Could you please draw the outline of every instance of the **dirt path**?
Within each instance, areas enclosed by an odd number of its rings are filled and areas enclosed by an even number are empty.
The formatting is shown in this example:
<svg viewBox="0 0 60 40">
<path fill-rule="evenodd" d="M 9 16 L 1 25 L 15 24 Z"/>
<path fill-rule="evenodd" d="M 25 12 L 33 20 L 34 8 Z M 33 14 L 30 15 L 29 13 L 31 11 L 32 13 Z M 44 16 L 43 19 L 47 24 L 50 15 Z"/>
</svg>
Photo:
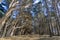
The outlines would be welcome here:
<svg viewBox="0 0 60 40">
<path fill-rule="evenodd" d="M 0 40 L 60 40 L 60 37 L 56 36 L 50 37 L 47 35 L 48 36 L 44 35 L 43 36 L 41 35 L 42 36 L 36 35 L 32 35 L 26 36 L 28 35 L 24 35 L 22 36 L 16 36 L 10 37 L 0 38 Z"/>
</svg>

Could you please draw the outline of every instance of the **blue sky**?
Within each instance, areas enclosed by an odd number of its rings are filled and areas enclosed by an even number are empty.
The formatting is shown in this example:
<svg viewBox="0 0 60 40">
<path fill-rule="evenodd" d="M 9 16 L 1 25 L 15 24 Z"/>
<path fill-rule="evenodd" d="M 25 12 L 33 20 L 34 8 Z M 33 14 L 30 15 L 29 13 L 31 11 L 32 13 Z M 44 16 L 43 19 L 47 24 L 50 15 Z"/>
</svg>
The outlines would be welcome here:
<svg viewBox="0 0 60 40">
<path fill-rule="evenodd" d="M 36 4 L 42 0 L 32 0 L 35 2 L 32 4 Z"/>
<path fill-rule="evenodd" d="M 42 11 L 44 11 L 44 14 L 47 15 L 47 11 L 45 7 L 43 7 L 43 6 L 45 6 L 45 3 L 44 0 L 33 0 L 34 2 L 33 2 L 33 5 L 34 5 L 38 3 L 41 1 L 42 2 Z M 48 6 L 50 11 L 52 10 L 51 6 L 52 7 L 51 0 L 48 0 Z M 60 2 L 57 5 L 60 11 Z M 35 12 L 31 11 L 30 12 L 32 13 L 32 16 L 34 16 L 34 14 Z M 8 8 L 6 6 L 2 5 L 7 10 Z M 5 3 L 6 0 L 2 0 L 2 2 L 4 2 Z M 15 14 L 14 14 L 15 15 Z M 15 17 L 15 16 L 14 17 Z"/>
</svg>

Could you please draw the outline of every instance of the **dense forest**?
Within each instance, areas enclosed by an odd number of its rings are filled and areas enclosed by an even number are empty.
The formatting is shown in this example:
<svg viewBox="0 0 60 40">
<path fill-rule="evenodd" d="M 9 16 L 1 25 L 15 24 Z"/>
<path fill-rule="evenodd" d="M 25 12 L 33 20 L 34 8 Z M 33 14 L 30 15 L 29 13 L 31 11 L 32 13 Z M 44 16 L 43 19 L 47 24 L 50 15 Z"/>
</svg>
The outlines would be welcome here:
<svg viewBox="0 0 60 40">
<path fill-rule="evenodd" d="M 2 0 L 4 1 L 0 1 L 0 37 L 6 37 L 11 36 L 24 35 L 32 35 L 36 34 L 41 35 L 48 35 L 52 36 L 55 35 L 59 36 L 60 34 L 60 0 Z"/>
</svg>

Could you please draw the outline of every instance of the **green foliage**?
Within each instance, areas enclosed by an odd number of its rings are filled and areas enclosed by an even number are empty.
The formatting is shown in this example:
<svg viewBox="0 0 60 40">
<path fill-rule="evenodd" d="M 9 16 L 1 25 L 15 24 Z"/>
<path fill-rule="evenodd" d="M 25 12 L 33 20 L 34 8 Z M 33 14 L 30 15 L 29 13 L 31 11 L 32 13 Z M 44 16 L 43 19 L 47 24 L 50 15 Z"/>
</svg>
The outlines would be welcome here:
<svg viewBox="0 0 60 40">
<path fill-rule="evenodd" d="M 51 17 L 53 17 L 57 15 L 53 12 L 51 12 Z"/>
<path fill-rule="evenodd" d="M 12 1 L 13 0 L 8 0 L 6 1 L 10 3 Z"/>
<path fill-rule="evenodd" d="M 0 10 L 0 17 L 1 19 L 4 15 L 4 12 Z"/>
</svg>

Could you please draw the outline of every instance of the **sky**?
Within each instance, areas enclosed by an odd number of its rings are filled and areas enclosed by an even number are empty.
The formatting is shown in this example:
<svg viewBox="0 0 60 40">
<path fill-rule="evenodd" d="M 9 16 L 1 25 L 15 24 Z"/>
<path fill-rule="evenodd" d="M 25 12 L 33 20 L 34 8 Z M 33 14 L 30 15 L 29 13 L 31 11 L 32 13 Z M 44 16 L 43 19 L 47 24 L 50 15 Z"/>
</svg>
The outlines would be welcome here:
<svg viewBox="0 0 60 40">
<path fill-rule="evenodd" d="M 43 7 L 43 6 L 45 6 L 45 3 L 44 0 L 33 0 L 33 5 L 35 5 L 38 4 L 39 2 L 42 2 L 42 11 L 44 11 L 44 14 L 47 15 L 47 11 L 45 7 Z M 53 11 L 51 10 L 52 8 L 51 7 L 53 6 L 51 5 L 51 0 L 48 0 L 48 6 L 50 11 Z M 59 10 L 60 10 L 60 2 L 57 5 Z M 34 14 L 36 12 L 30 11 L 32 13 L 32 16 L 34 16 Z M 2 5 L 5 8 L 6 11 L 8 8 L 6 6 Z M 2 1 L 0 0 L 1 2 L 0 3 L 3 2 L 5 3 L 5 0 L 2 0 Z M 15 15 L 15 14 L 14 15 Z M 15 17 L 15 16 L 14 17 Z"/>
<path fill-rule="evenodd" d="M 32 4 L 36 4 L 40 2 L 42 0 L 32 0 L 35 2 Z"/>
</svg>

